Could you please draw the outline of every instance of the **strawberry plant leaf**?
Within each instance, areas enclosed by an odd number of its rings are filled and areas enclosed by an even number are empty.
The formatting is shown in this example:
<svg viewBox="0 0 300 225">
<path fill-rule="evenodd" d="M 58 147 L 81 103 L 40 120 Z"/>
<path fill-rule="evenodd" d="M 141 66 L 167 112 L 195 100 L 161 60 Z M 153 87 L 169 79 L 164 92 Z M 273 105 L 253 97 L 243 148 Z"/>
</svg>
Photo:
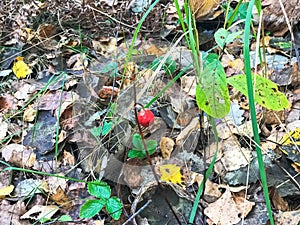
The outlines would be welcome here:
<svg viewBox="0 0 300 225">
<path fill-rule="evenodd" d="M 110 187 L 106 182 L 98 181 L 88 182 L 88 192 L 92 195 L 98 198 L 104 199 L 106 200 L 110 197 L 111 193 L 111 191 Z"/>
<path fill-rule="evenodd" d="M 143 150 L 143 145 L 142 140 L 140 134 L 135 133 L 133 136 L 132 141 L 133 144 L 136 149 Z"/>
<path fill-rule="evenodd" d="M 98 201 L 98 199 L 96 200 L 87 200 L 83 205 L 80 210 L 80 218 L 87 218 L 85 219 L 91 218 L 97 214 L 104 206 L 106 202 L 100 199 Z"/>
<path fill-rule="evenodd" d="M 225 116 L 229 113 L 230 107 L 230 100 L 228 90 L 227 88 L 226 75 L 221 63 L 218 59 L 218 56 L 215 54 L 210 54 L 207 58 L 202 72 L 199 77 L 199 82 L 196 87 L 196 100 L 198 107 L 209 115 L 215 118 L 221 118 Z"/>
<path fill-rule="evenodd" d="M 258 75 L 256 76 L 255 95 L 255 102 L 264 107 L 268 109 L 277 111 L 286 109 L 290 107 L 289 101 L 288 100 L 284 94 L 279 91 L 277 85 L 273 82 L 268 79 Z M 247 96 L 248 96 L 246 80 L 246 75 L 242 74 L 240 75 L 233 76 L 227 79 L 227 82 L 243 94 Z M 253 81 L 254 77 L 252 74 L 252 79 Z"/>
<path fill-rule="evenodd" d="M 156 140 L 148 140 L 146 143 L 147 148 L 150 155 L 154 153 L 156 149 L 158 144 Z"/>
<path fill-rule="evenodd" d="M 138 158 L 142 159 L 146 157 L 146 152 L 143 145 L 142 140 L 139 134 L 135 134 L 133 135 L 133 139 L 132 141 L 135 148 L 131 149 L 128 153 L 128 157 L 131 158 Z M 150 155 L 154 153 L 158 145 L 156 140 L 149 140 L 145 142 L 147 143 L 146 144 L 147 148 Z"/>
<path fill-rule="evenodd" d="M 146 154 L 144 150 L 133 148 L 135 149 L 131 149 L 128 153 L 128 157 L 131 158 L 137 158 L 141 159 L 145 158 Z"/>
<path fill-rule="evenodd" d="M 109 198 L 106 204 L 106 209 L 107 211 L 114 220 L 118 220 L 120 218 L 122 211 L 122 205 L 120 199 L 114 196 L 114 197 Z"/>
</svg>

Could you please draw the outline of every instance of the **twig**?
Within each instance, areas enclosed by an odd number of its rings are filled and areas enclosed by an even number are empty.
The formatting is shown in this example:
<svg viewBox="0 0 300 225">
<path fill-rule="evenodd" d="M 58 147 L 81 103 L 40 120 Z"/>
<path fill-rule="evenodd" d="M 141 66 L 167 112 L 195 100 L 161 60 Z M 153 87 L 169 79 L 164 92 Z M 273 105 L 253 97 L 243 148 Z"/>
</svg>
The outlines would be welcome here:
<svg viewBox="0 0 300 225">
<path fill-rule="evenodd" d="M 148 200 L 145 204 L 146 205 L 144 205 L 136 212 L 131 216 L 130 216 L 126 222 L 121 225 L 126 225 L 127 224 L 135 217 L 142 211 L 151 203 L 152 203 L 152 200 Z"/>
</svg>

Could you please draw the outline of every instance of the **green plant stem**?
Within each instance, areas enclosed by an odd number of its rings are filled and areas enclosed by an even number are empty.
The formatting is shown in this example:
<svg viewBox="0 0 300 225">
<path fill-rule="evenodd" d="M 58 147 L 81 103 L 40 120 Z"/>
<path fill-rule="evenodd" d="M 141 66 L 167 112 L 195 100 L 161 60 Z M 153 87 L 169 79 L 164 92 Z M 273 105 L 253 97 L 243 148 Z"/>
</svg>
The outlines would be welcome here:
<svg viewBox="0 0 300 225">
<path fill-rule="evenodd" d="M 215 123 L 214 118 L 210 117 L 210 124 L 212 125 L 214 136 L 214 138 L 216 142 L 216 150 L 213 157 L 212 161 L 209 166 L 201 183 L 197 192 L 193 205 L 190 215 L 189 220 L 189 224 L 194 224 L 194 221 L 199 203 L 200 199 L 205 188 L 205 184 L 213 170 L 214 165 L 217 158 L 218 149 L 218 145 L 219 141 Z"/>
<path fill-rule="evenodd" d="M 254 100 L 253 86 L 252 79 L 250 61 L 250 48 L 249 50 L 250 42 L 250 30 L 252 11 L 254 4 L 255 0 L 251 0 L 248 7 L 246 18 L 245 26 L 244 49 L 244 59 L 245 71 L 247 83 L 249 102 L 251 119 L 254 136 L 254 140 L 256 143 L 256 148 L 257 158 L 259 166 L 260 176 L 262 181 L 263 191 L 265 199 L 271 225 L 274 225 L 274 221 L 272 211 L 270 200 L 268 192 L 268 187 L 265 169 L 264 168 L 264 164 L 261 150 L 260 145 L 260 141 L 258 129 L 256 116 L 256 112 Z"/>
<path fill-rule="evenodd" d="M 19 171 L 29 173 L 41 175 L 46 176 L 50 176 L 63 179 L 69 180 L 77 182 L 89 183 L 86 181 L 70 177 L 67 177 L 59 175 L 47 173 L 33 170 L 21 168 L 15 167 L 13 167 L 1 160 L 0 159 L 0 163 L 6 165 L 7 167 L 0 171 L 0 173 L 6 171 Z"/>
</svg>

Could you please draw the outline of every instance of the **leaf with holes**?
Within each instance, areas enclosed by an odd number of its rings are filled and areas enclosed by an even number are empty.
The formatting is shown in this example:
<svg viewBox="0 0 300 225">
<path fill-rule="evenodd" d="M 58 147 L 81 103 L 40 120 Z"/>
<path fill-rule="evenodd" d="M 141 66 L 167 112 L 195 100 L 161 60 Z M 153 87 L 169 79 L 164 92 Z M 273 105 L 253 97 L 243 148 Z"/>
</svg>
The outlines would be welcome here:
<svg viewBox="0 0 300 225">
<path fill-rule="evenodd" d="M 218 59 L 218 56 L 215 54 L 209 54 L 205 62 L 204 67 L 202 72 L 199 77 L 199 82 L 196 88 L 196 100 L 198 107 L 209 115 L 215 118 L 221 118 L 225 116 L 229 113 L 230 107 L 230 100 L 228 90 L 227 88 L 226 75 L 221 63 Z"/>
<path fill-rule="evenodd" d="M 289 101 L 288 100 L 284 94 L 279 91 L 277 85 L 273 82 L 261 76 L 257 75 L 255 83 L 256 83 L 255 87 L 255 102 L 264 107 L 268 109 L 278 111 L 286 109 L 290 107 Z M 233 76 L 227 79 L 227 82 L 243 94 L 247 96 L 248 96 L 246 77 L 244 74 L 239 75 Z M 252 81 L 254 80 L 254 76 L 252 74 Z"/>
<path fill-rule="evenodd" d="M 243 31 L 240 31 L 231 33 L 227 30 L 223 28 L 219 28 L 214 35 L 215 40 L 218 45 L 223 49 L 225 45 L 230 43 L 234 41 L 237 38 L 242 35 Z"/>
</svg>

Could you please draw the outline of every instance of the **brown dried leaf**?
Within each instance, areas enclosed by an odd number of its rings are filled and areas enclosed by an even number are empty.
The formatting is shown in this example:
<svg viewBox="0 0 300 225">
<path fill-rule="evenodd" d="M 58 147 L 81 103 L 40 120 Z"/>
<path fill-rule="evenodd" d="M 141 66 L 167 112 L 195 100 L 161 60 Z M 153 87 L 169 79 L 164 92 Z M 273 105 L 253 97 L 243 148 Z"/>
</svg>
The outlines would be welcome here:
<svg viewBox="0 0 300 225">
<path fill-rule="evenodd" d="M 160 147 L 162 155 L 163 158 L 165 159 L 169 159 L 173 150 L 175 143 L 172 138 L 166 137 L 162 137 L 160 143 Z"/>
<path fill-rule="evenodd" d="M 30 168 L 33 167 L 34 164 L 36 159 L 36 154 L 30 149 L 22 145 L 18 144 L 10 144 L 6 146 L 1 150 L 2 152 L 2 156 L 7 162 L 12 163 L 20 167 Z"/>
<path fill-rule="evenodd" d="M 236 205 L 235 201 L 233 199 L 231 192 L 227 189 L 224 194 L 215 202 L 210 204 L 209 205 L 204 211 L 205 215 L 206 215 L 212 220 L 214 224 L 223 225 L 227 225 L 234 224 L 238 223 L 241 219 L 239 216 L 240 211 Z"/>
<path fill-rule="evenodd" d="M 219 6 L 220 2 L 220 0 L 190 0 L 189 3 L 192 10 L 195 16 L 195 19 L 213 19 L 220 15 L 223 12 L 221 11 L 217 11 L 217 7 Z"/>
</svg>

